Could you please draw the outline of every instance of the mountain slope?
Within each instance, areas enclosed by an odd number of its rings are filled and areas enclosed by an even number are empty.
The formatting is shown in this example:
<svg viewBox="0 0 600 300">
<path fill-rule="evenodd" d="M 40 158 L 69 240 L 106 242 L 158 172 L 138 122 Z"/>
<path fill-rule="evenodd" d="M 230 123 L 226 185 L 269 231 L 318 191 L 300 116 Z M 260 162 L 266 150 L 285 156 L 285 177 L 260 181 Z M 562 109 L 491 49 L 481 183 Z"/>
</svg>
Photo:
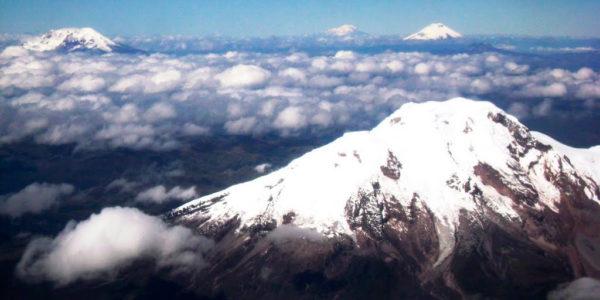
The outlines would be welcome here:
<svg viewBox="0 0 600 300">
<path fill-rule="evenodd" d="M 452 29 L 441 23 L 434 23 L 425 27 L 418 32 L 408 36 L 403 39 L 406 40 L 440 40 L 460 38 L 463 36 Z"/>
<path fill-rule="evenodd" d="M 262 177 L 192 201 L 174 210 L 167 216 L 215 239 L 218 243 L 207 278 L 217 278 L 209 284 L 202 283 L 204 289 L 218 293 L 228 290 L 234 296 L 265 293 L 271 296 L 360 298 L 361 294 L 381 293 L 380 297 L 419 297 L 448 298 L 481 295 L 496 297 L 539 297 L 559 282 L 580 276 L 600 276 L 600 193 L 597 174 L 575 168 L 566 153 L 538 140 L 522 124 L 490 103 L 457 98 L 447 101 L 405 105 L 370 131 L 350 133 L 293 161 L 287 166 Z M 266 268 L 272 281 L 279 285 L 276 290 L 266 288 L 263 282 L 249 279 Z M 253 288 L 240 290 L 235 288 L 235 282 L 248 282 Z"/>
<path fill-rule="evenodd" d="M 114 42 L 108 38 L 91 28 L 64 28 L 60 29 L 52 30 L 42 35 L 34 38 L 24 43 L 23 47 L 29 50 L 36 51 L 65 51 L 67 52 L 87 50 L 105 52 L 117 52 L 133 50 L 123 45 Z"/>
</svg>

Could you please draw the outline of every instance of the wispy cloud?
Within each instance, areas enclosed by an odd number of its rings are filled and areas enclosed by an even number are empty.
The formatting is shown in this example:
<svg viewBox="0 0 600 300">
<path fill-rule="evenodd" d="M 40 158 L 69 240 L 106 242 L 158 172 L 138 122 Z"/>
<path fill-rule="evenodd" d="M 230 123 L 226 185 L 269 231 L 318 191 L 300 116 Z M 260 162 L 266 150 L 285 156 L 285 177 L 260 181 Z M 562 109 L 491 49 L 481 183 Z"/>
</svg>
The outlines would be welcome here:
<svg viewBox="0 0 600 300">
<path fill-rule="evenodd" d="M 9 195 L 0 196 L 0 213 L 14 218 L 19 217 L 25 214 L 38 214 L 59 204 L 59 198 L 72 194 L 75 189 L 73 185 L 67 184 L 32 183 L 16 193 Z"/>
<path fill-rule="evenodd" d="M 196 189 L 194 186 L 187 188 L 183 188 L 179 186 L 175 186 L 169 190 L 163 185 L 158 185 L 144 190 L 137 194 L 135 200 L 139 202 L 152 203 L 162 203 L 171 200 L 189 200 L 193 198 L 198 196 Z"/>
</svg>

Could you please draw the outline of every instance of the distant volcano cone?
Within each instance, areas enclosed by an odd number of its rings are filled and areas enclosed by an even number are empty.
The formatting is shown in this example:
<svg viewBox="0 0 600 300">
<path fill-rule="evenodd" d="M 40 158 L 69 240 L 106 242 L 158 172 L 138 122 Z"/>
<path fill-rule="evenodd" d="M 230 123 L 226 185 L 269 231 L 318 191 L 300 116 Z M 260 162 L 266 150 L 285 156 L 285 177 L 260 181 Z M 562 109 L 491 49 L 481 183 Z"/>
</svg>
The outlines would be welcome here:
<svg viewBox="0 0 600 300">
<path fill-rule="evenodd" d="M 441 23 L 434 23 L 425 27 L 418 32 L 404 38 L 404 40 L 443 40 L 448 39 L 461 38 L 462 36 L 461 34 Z"/>
</svg>

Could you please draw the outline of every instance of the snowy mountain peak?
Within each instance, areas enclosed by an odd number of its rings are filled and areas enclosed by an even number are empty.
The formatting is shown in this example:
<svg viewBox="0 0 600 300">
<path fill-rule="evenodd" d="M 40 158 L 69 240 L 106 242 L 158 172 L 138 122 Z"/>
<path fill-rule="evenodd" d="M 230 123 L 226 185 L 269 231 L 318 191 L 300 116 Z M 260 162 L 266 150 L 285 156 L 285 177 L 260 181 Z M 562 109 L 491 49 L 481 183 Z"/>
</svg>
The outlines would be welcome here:
<svg viewBox="0 0 600 300">
<path fill-rule="evenodd" d="M 370 198 L 374 206 L 384 198 L 393 200 L 403 206 L 410 205 L 415 196 L 435 215 L 440 225 L 451 232 L 456 228 L 461 211 L 476 211 L 480 209 L 473 199 L 475 188 L 488 199 L 488 205 L 497 213 L 507 219 L 519 219 L 519 211 L 515 207 L 515 195 L 504 193 L 503 188 L 494 187 L 490 178 L 502 177 L 502 184 L 519 190 L 520 196 L 531 197 L 537 206 L 556 210 L 561 194 L 543 173 L 559 172 L 558 167 L 564 169 L 561 155 L 552 151 L 550 146 L 538 142 L 526 127 L 491 103 L 456 98 L 443 102 L 408 103 L 404 105 L 372 130 L 348 133 L 327 145 L 314 150 L 291 162 L 288 166 L 251 181 L 233 186 L 223 191 L 194 200 L 173 211 L 173 215 L 188 219 L 204 220 L 208 218 L 213 222 L 227 222 L 233 219 L 239 220 L 241 228 L 249 228 L 271 222 L 280 226 L 292 213 L 295 225 L 312 229 L 327 235 L 345 234 L 354 235 L 353 222 L 347 210 Z M 588 194 L 597 201 L 598 197 L 591 187 Z M 584 178 L 591 178 L 592 174 L 577 171 Z M 576 173 L 574 167 L 570 167 L 569 173 Z"/>
<path fill-rule="evenodd" d="M 105 52 L 111 52 L 120 47 L 118 44 L 91 28 L 65 28 L 53 30 L 32 39 L 23 44 L 23 47 L 29 50 L 38 51 L 49 51 L 60 50 L 64 51 L 95 50 Z"/>
<path fill-rule="evenodd" d="M 462 36 L 461 34 L 441 23 L 434 23 L 425 27 L 418 32 L 404 38 L 404 40 L 441 40 L 457 38 L 461 38 Z"/>
<path fill-rule="evenodd" d="M 355 33 L 359 30 L 356 26 L 349 24 L 344 24 L 340 26 L 326 30 L 328 34 L 333 35 L 338 37 L 342 37 L 350 35 Z"/>
<path fill-rule="evenodd" d="M 243 281 L 252 281 L 261 270 L 283 270 L 275 277 L 289 283 L 291 277 L 318 269 L 330 282 L 358 272 L 350 267 L 353 260 L 363 267 L 365 255 L 396 277 L 400 283 L 409 278 L 417 283 L 410 290 L 421 290 L 427 296 L 410 294 L 398 298 L 457 298 L 473 292 L 471 278 L 483 278 L 482 289 L 518 278 L 525 288 L 539 283 L 540 278 L 547 278 L 550 287 L 574 276 L 600 275 L 599 257 L 596 249 L 600 249 L 600 193 L 598 173 L 600 166 L 600 153 L 597 148 L 585 149 L 569 148 L 549 138 L 532 133 L 516 119 L 490 103 L 459 98 L 442 102 L 409 103 L 404 105 L 372 130 L 349 133 L 294 160 L 286 166 L 269 174 L 192 201 L 170 212 L 165 218 L 191 227 L 216 240 L 219 250 L 209 260 L 214 264 L 200 282 L 220 278 L 219 283 L 236 286 Z M 523 276 L 522 269 L 534 270 Z"/>
</svg>

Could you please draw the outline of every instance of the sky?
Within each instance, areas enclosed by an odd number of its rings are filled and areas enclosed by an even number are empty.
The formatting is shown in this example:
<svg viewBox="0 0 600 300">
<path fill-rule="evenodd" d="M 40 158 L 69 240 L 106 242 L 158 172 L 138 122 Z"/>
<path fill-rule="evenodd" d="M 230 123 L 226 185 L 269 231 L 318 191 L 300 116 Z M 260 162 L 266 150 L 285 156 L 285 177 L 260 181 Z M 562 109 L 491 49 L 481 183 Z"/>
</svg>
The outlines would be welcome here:
<svg viewBox="0 0 600 300">
<path fill-rule="evenodd" d="M 374 34 L 408 34 L 418 30 L 429 23 L 442 22 L 464 34 L 510 34 L 544 36 L 585 36 L 600 37 L 600 18 L 596 17 L 600 10 L 600 0 L 478 0 L 364 1 L 349 0 L 345 1 L 304 0 L 289 1 L 283 0 L 183 1 L 137 0 L 133 1 L 93 0 L 86 1 L 0 0 L 0 33 L 41 33 L 53 28 L 68 27 L 92 27 L 107 35 L 193 35 L 197 36 L 218 35 L 236 37 L 250 37 L 280 35 L 297 35 L 317 33 L 342 24 L 353 24 L 363 31 Z"/>
</svg>

